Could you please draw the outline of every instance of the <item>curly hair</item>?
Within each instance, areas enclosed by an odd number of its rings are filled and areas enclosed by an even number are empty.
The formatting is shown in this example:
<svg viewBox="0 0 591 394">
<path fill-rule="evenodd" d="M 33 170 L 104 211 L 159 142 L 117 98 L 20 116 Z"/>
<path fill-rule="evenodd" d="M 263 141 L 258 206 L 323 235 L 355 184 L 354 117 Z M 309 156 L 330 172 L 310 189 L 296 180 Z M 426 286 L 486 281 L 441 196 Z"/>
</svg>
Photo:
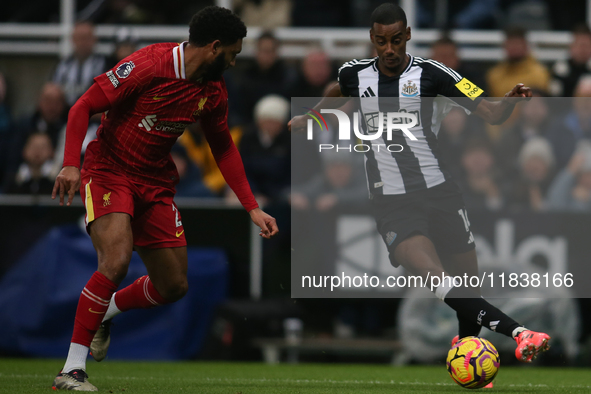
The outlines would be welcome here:
<svg viewBox="0 0 591 394">
<path fill-rule="evenodd" d="M 208 6 L 194 15 L 190 23 L 189 34 L 189 42 L 198 47 L 202 47 L 216 40 L 220 40 L 222 45 L 230 45 L 245 37 L 247 33 L 246 26 L 237 15 L 228 9 L 216 6 Z"/>
</svg>

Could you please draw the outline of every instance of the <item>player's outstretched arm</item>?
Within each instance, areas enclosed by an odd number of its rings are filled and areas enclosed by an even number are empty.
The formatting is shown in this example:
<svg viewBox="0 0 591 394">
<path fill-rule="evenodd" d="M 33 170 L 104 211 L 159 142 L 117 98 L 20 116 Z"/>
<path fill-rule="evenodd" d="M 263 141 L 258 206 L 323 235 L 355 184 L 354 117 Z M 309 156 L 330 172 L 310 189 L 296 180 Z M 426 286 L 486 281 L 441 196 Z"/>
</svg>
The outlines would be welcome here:
<svg viewBox="0 0 591 394">
<path fill-rule="evenodd" d="M 517 102 L 521 100 L 527 100 L 532 97 L 531 89 L 520 82 L 509 92 L 505 96 L 501 101 L 492 102 L 485 100 L 481 100 L 474 112 L 488 123 L 494 125 L 498 125 L 507 120 L 512 113 Z"/>
<path fill-rule="evenodd" d="M 279 232 L 276 222 L 276 219 L 266 213 L 259 208 L 255 208 L 249 212 L 250 216 L 252 220 L 257 226 L 261 228 L 261 232 L 258 234 L 262 237 L 268 239 L 275 235 Z"/>
<path fill-rule="evenodd" d="M 343 105 L 342 101 L 333 99 L 344 97 L 342 94 L 339 83 L 335 83 L 332 87 L 327 90 L 326 94 L 323 98 L 314 108 L 315 111 L 321 108 L 328 109 L 335 109 Z M 301 116 L 296 116 L 288 122 L 288 127 L 289 131 L 299 132 L 305 130 L 306 126 L 307 115 L 299 115 Z"/>
</svg>

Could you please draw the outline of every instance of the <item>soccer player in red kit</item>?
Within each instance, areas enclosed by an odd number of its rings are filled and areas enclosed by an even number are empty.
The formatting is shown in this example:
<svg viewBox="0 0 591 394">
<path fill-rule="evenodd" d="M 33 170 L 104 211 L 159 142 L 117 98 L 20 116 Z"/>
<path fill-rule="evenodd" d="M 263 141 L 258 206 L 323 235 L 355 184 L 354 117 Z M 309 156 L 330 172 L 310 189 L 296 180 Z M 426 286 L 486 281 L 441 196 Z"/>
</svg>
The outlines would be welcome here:
<svg viewBox="0 0 591 394">
<path fill-rule="evenodd" d="M 229 10 L 218 7 L 207 7 L 195 15 L 191 21 L 189 41 L 179 44 L 168 43 L 151 45 L 134 53 L 108 72 L 95 78 L 95 82 L 71 109 L 68 120 L 63 168 L 56 179 L 52 197 L 59 194 L 61 206 L 68 193 L 67 205 L 71 204 L 75 191 L 79 189 L 86 208 L 87 228 L 98 256 L 98 269 L 86 284 L 79 299 L 72 338 L 66 363 L 53 382 L 54 389 L 85 391 L 97 391 L 85 371 L 89 347 L 97 361 L 104 359 L 110 341 L 109 326 L 111 318 L 121 312 L 138 308 L 149 308 L 177 301 L 187 293 L 187 257 L 185 236 L 179 211 L 173 201 L 178 174 L 170 154 L 171 148 L 186 126 L 199 121 L 222 173 L 255 224 L 261 228 L 261 236 L 269 238 L 279 232 L 275 220 L 259 208 L 249 187 L 240 156 L 230 136 L 227 124 L 227 92 L 222 76 L 224 70 L 235 64 L 235 57 L 241 50 L 246 28 L 242 21 Z M 115 292 L 126 275 L 133 249 L 138 252 L 148 270 L 148 275 L 137 279 L 132 285 Z M 87 148 L 83 168 L 79 172 L 81 147 L 85 136 L 90 116 L 104 111 L 97 137 Z"/>
</svg>

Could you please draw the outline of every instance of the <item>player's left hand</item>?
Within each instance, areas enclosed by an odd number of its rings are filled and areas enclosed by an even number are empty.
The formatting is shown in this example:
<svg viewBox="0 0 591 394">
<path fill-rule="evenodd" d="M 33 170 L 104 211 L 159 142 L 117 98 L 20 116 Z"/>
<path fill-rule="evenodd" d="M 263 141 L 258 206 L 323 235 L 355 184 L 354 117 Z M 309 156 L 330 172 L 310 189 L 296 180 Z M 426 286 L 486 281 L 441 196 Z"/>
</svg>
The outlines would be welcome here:
<svg viewBox="0 0 591 394">
<path fill-rule="evenodd" d="M 266 213 L 259 208 L 255 208 L 249 212 L 252 220 L 255 224 L 261 228 L 261 232 L 258 234 L 264 238 L 269 239 L 273 236 L 279 232 L 276 222 L 276 219 Z"/>
<path fill-rule="evenodd" d="M 301 132 L 305 130 L 307 125 L 307 120 L 308 116 L 306 115 L 299 115 L 291 119 L 288 123 L 288 130 L 291 132 Z"/>
<path fill-rule="evenodd" d="M 515 87 L 505 95 L 505 97 L 514 98 L 523 98 L 527 100 L 529 100 L 532 96 L 531 88 L 527 87 L 522 83 L 518 83 L 520 84 L 515 85 Z"/>
</svg>

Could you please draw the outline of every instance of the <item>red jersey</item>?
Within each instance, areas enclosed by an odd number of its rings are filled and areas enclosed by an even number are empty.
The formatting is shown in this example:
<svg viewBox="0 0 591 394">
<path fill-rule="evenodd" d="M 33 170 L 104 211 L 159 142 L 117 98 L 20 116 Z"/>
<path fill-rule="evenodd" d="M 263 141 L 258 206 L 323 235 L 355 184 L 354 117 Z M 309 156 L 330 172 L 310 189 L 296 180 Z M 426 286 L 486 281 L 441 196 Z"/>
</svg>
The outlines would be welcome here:
<svg viewBox="0 0 591 394">
<path fill-rule="evenodd" d="M 249 188 L 239 154 L 231 139 L 227 123 L 227 92 L 224 81 L 196 82 L 187 79 L 185 73 L 184 44 L 165 43 L 147 46 L 126 58 L 111 70 L 95 78 L 96 84 L 104 94 L 103 100 L 111 103 L 103 109 L 110 108 L 103 115 L 96 139 L 87 146 L 83 170 L 98 169 L 108 169 L 123 173 L 132 179 L 149 185 L 172 186 L 178 183 L 178 174 L 170 153 L 171 148 L 188 125 L 199 121 L 222 173 L 247 210 L 258 207 Z M 64 166 L 78 166 L 80 147 L 86 128 L 78 119 L 78 109 L 85 104 L 85 100 L 97 97 L 94 85 L 71 110 L 67 133 Z"/>
<path fill-rule="evenodd" d="M 90 143 L 87 149 L 83 169 L 109 168 L 124 172 L 133 179 L 152 184 L 177 184 L 178 174 L 170 153 L 171 148 L 187 126 L 201 119 L 209 132 L 224 132 L 227 128 L 227 92 L 223 80 L 201 84 L 185 79 L 183 44 L 165 43 L 147 46 L 126 58 L 111 70 L 95 78 L 111 104 L 111 109 L 104 114 L 95 140 Z"/>
</svg>

